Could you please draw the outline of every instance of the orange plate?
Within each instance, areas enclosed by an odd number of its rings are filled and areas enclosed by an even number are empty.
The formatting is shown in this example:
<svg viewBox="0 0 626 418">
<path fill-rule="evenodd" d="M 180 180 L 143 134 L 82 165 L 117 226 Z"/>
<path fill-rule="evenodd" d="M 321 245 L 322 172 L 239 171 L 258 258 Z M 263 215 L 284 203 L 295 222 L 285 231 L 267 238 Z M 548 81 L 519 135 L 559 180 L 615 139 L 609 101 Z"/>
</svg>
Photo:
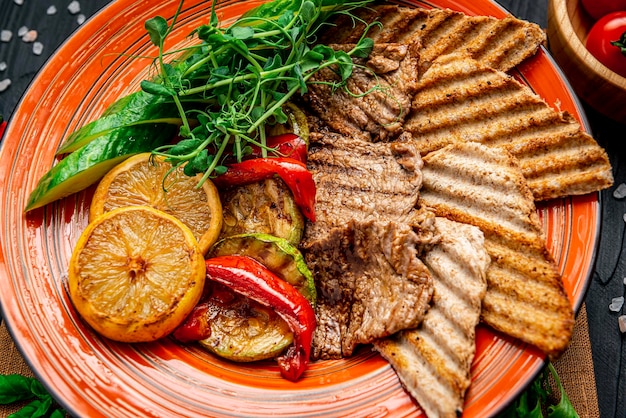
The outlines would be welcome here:
<svg viewBox="0 0 626 418">
<path fill-rule="evenodd" d="M 423 416 L 417 404 L 405 393 L 390 366 L 365 346 L 354 358 L 338 361 L 321 361 L 312 365 L 300 382 L 292 383 L 280 378 L 274 363 L 236 364 L 223 361 L 193 346 L 181 346 L 167 339 L 153 344 L 122 345 L 98 337 L 84 324 L 73 309 L 68 296 L 66 270 L 72 249 L 86 223 L 91 195 L 89 190 L 55 203 L 26 216 L 22 212 L 31 189 L 54 162 L 54 152 L 67 134 L 99 115 L 115 98 L 138 89 L 139 81 L 147 77 L 150 61 L 127 57 L 156 55 L 143 28 L 144 20 L 157 15 L 171 18 L 178 2 L 147 0 L 116 0 L 89 21 L 60 48 L 35 79 L 11 120 L 0 153 L 0 238 L 0 299 L 4 318 L 20 350 L 38 377 L 70 413 L 79 416 L 349 416 Z M 478 331 L 477 354 L 473 367 L 473 382 L 467 398 L 465 417 L 492 415 L 500 410 L 520 392 L 539 371 L 545 360 L 535 349 L 482 328 Z M 551 202 L 539 208 L 548 237 L 548 245 L 558 261 L 568 293 L 577 309 L 581 304 L 588 282 L 595 253 L 600 207 L 597 194 Z M 584 123 L 584 115 L 564 78 L 544 49 L 515 72 L 549 103 L 569 111 Z M 166 47 L 192 42 L 185 37 L 191 29 L 208 20 L 207 1 L 187 0 L 176 29 Z M 408 5 L 451 8 L 471 14 L 484 14 L 502 18 L 507 12 L 490 0 L 439 0 L 430 2 L 404 1 Z M 224 22 L 263 1 L 222 1 L 218 12 Z"/>
</svg>

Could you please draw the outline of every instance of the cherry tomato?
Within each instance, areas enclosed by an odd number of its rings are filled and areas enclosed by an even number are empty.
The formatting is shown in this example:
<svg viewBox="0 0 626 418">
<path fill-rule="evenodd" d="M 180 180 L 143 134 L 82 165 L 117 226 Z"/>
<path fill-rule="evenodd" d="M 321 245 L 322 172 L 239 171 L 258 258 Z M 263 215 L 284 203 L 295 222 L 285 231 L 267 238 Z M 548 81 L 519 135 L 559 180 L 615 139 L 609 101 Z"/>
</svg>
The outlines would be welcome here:
<svg viewBox="0 0 626 418">
<path fill-rule="evenodd" d="M 605 15 L 617 11 L 626 11 L 626 0 L 581 0 L 581 3 L 584 9 L 594 20 L 598 20 Z"/>
<path fill-rule="evenodd" d="M 594 24 L 588 34 L 586 42 L 586 47 L 595 58 L 610 69 L 621 76 L 626 77 L 626 11 L 614 12 L 604 16 Z"/>
</svg>

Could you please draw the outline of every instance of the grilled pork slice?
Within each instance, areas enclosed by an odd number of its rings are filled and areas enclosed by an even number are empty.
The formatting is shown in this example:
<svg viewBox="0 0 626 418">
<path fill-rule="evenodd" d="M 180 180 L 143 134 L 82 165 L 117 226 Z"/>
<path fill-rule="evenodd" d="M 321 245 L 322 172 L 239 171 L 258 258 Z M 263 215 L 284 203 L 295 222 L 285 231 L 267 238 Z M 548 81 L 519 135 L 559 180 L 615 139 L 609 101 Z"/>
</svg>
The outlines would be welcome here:
<svg viewBox="0 0 626 418">
<path fill-rule="evenodd" d="M 481 302 L 486 290 L 486 272 L 490 262 L 490 258 L 484 247 L 484 236 L 477 227 L 448 220 L 444 218 L 436 218 L 435 228 L 443 239 L 422 257 L 432 275 L 434 288 L 431 306 L 418 328 L 399 332 L 389 337 L 375 342 L 374 347 L 393 367 L 406 390 L 420 405 L 428 417 L 447 417 L 456 418 L 462 414 L 466 391 L 471 381 L 470 371 L 475 352 L 475 329 L 480 320 Z"/>
<path fill-rule="evenodd" d="M 421 170 L 423 164 L 419 153 L 413 144 L 407 141 L 369 143 L 335 134 L 313 133 L 307 165 L 316 183 L 316 222 L 306 224 L 305 234 L 301 247 L 316 279 L 318 298 L 316 311 L 318 323 L 313 344 L 313 358 L 337 358 L 350 355 L 358 344 L 370 342 L 404 328 L 414 327 L 420 322 L 427 307 L 432 285 L 428 271 L 418 257 L 419 252 L 437 240 L 433 229 L 434 215 L 430 212 L 416 209 L 422 179 Z"/>
<path fill-rule="evenodd" d="M 410 108 L 412 98 L 417 86 L 417 69 L 418 57 L 416 44 L 377 44 L 367 59 L 354 58 L 355 66 L 345 88 L 336 87 L 332 84 L 341 81 L 335 68 L 322 69 L 310 80 L 308 93 L 302 97 L 327 125 L 334 131 L 367 141 L 374 141 L 380 139 L 389 140 L 398 136 L 402 131 L 402 123 Z M 348 51 L 355 45 L 333 45 L 333 49 Z"/>
<path fill-rule="evenodd" d="M 345 226 L 350 220 L 385 219 L 409 224 L 426 232 L 431 229 L 434 217 L 431 213 L 416 209 L 422 180 L 421 170 L 423 163 L 418 151 L 411 139 L 395 141 L 390 143 L 381 142 L 375 143 L 364 142 L 335 133 L 311 133 L 309 155 L 307 164 L 316 184 L 316 222 L 307 224 L 304 239 L 305 243 L 326 235 L 330 229 L 336 226 Z"/>
<path fill-rule="evenodd" d="M 323 359 L 349 357 L 359 344 L 365 344 L 407 328 L 414 328 L 422 321 L 432 295 L 432 279 L 427 269 L 418 257 L 417 249 L 421 244 L 419 237 L 409 225 L 390 221 L 351 221 L 345 226 L 333 228 L 328 235 L 311 243 L 306 252 L 306 261 L 316 280 L 318 295 L 316 313 L 318 322 L 314 335 L 312 357 Z"/>
<path fill-rule="evenodd" d="M 447 9 L 435 9 L 411 8 L 393 5 L 379 5 L 360 9 L 355 13 L 367 23 L 378 22 L 382 23 L 382 29 L 375 27 L 367 34 L 377 43 L 410 43 L 417 42 L 420 46 L 418 52 L 420 56 L 419 73 L 424 72 L 438 56 L 461 51 L 466 53 L 483 64 L 506 72 L 536 53 L 539 48 L 546 40 L 545 33 L 538 25 L 509 16 L 502 19 L 484 16 L 471 16 Z M 365 27 L 363 23 L 355 24 L 351 18 L 342 15 L 335 23 L 338 29 L 326 32 L 323 42 L 338 43 L 354 43 L 360 38 Z"/>
<path fill-rule="evenodd" d="M 423 74 L 418 91 L 414 98 L 412 111 L 404 126 L 416 139 L 422 155 L 441 148 L 451 143 L 474 141 L 507 150 L 518 159 L 524 176 L 537 201 L 593 192 L 609 187 L 613 182 L 612 170 L 606 153 L 591 136 L 581 130 L 581 126 L 569 114 L 555 110 L 529 88 L 505 73 L 490 68 L 469 57 L 455 54 L 441 57 Z"/>
<path fill-rule="evenodd" d="M 503 149 L 472 142 L 465 142 L 447 146 L 424 157 L 423 184 L 421 191 L 421 203 L 429 207 L 439 216 L 463 223 L 474 225 L 481 229 L 485 237 L 485 245 L 492 261 L 487 272 L 487 291 L 482 304 L 482 320 L 493 328 L 537 347 L 554 359 L 558 357 L 567 347 L 571 338 L 574 321 L 573 309 L 563 287 L 562 279 L 554 260 L 546 247 L 544 232 L 534 204 L 533 196 L 523 177 L 517 160 Z"/>
</svg>

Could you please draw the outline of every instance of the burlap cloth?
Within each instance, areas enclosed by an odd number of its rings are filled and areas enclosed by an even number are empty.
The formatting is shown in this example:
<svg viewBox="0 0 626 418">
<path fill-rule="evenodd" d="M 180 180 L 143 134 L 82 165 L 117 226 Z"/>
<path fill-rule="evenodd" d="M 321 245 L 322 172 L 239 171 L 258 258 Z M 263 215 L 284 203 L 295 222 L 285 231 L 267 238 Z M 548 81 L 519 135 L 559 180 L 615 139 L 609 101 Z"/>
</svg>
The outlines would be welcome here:
<svg viewBox="0 0 626 418">
<path fill-rule="evenodd" d="M 583 305 L 578 315 L 571 346 L 566 352 L 554 365 L 569 397 L 580 417 L 585 418 L 592 418 L 599 417 L 596 388 L 588 330 L 587 318 L 585 306 Z M 3 322 L 0 328 L 0 374 L 21 374 L 29 376 L 34 375 L 19 353 Z M 22 405 L 14 405 L 4 406 L 0 405 L 0 417 L 5 417 L 19 409 Z"/>
</svg>

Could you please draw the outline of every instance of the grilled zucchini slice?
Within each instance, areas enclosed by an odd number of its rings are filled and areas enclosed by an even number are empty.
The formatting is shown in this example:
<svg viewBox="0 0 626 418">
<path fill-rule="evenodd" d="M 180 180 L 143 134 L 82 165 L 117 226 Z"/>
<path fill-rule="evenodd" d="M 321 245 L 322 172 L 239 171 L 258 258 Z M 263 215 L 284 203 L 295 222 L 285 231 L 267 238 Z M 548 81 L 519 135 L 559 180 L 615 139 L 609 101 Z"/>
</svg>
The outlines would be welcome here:
<svg viewBox="0 0 626 418">
<path fill-rule="evenodd" d="M 261 360 L 275 357 L 293 342 L 293 335 L 286 322 L 271 309 L 236 293 L 227 288 L 211 284 L 210 293 L 207 298 L 209 321 L 212 333 L 207 339 L 201 340 L 200 344 L 208 350 L 220 356 L 234 361 L 245 362 Z M 313 304 L 315 304 L 316 292 L 313 277 L 298 249 L 285 239 L 266 234 L 253 233 L 231 236 L 217 242 L 208 253 L 208 257 L 227 255 L 244 255 L 256 259 L 279 277 L 291 284 Z"/>
<path fill-rule="evenodd" d="M 296 246 L 301 240 L 304 229 L 304 217 L 295 203 L 290 190 L 280 178 L 276 177 L 247 185 L 220 191 L 223 211 L 223 224 L 220 238 L 247 233 L 263 233 L 286 239 Z"/>
</svg>

